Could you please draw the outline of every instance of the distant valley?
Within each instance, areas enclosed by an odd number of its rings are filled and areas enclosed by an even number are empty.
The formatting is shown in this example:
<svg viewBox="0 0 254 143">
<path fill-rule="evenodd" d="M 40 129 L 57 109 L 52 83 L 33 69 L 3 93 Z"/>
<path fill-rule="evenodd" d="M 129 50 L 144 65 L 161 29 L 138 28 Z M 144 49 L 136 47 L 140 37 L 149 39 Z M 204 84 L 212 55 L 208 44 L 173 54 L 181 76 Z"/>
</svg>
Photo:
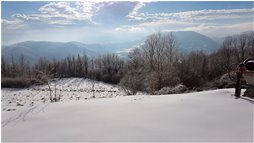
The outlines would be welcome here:
<svg viewBox="0 0 254 143">
<path fill-rule="evenodd" d="M 60 60 L 68 56 L 72 56 L 82 55 L 85 53 L 91 58 L 96 57 L 103 54 L 109 53 L 113 53 L 117 54 L 122 57 L 127 57 L 128 54 L 132 49 L 140 47 L 144 42 L 146 37 L 137 40 L 123 43 L 101 44 L 86 44 L 79 42 L 60 42 L 38 41 L 27 41 L 6 46 L 2 46 L 2 56 L 8 59 L 14 58 L 18 58 L 23 55 L 29 63 L 37 63 L 38 59 L 44 57 L 50 60 Z M 219 48 L 219 44 L 210 38 L 204 35 L 191 31 L 179 31 L 177 32 L 173 32 L 178 42 L 180 50 L 184 52 L 188 53 L 194 50 L 201 50 L 205 51 L 209 53 L 214 51 Z"/>
</svg>

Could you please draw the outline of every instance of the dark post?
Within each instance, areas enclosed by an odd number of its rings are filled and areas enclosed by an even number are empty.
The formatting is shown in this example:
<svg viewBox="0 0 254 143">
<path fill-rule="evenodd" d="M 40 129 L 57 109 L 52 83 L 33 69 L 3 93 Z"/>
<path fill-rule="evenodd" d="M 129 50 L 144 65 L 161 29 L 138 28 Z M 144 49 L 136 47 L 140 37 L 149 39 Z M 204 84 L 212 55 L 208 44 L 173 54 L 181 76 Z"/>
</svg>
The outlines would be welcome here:
<svg viewBox="0 0 254 143">
<path fill-rule="evenodd" d="M 241 81 L 243 77 L 242 75 L 244 72 L 245 64 L 241 63 L 240 65 L 239 63 L 238 70 L 237 72 L 236 70 L 236 76 L 237 76 L 235 88 L 235 95 L 238 99 L 241 95 Z"/>
<path fill-rule="evenodd" d="M 241 93 L 241 78 L 242 76 L 240 72 L 236 72 L 237 76 L 237 79 L 235 87 L 235 95 L 238 99 L 240 97 Z"/>
</svg>

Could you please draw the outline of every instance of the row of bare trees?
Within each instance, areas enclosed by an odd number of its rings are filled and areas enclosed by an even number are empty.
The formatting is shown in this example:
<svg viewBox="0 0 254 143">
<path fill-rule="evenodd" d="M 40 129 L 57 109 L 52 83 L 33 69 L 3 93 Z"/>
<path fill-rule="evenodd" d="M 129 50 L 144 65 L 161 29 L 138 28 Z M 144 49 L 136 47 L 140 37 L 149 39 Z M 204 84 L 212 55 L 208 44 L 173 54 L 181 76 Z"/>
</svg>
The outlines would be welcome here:
<svg viewBox="0 0 254 143">
<path fill-rule="evenodd" d="M 244 61 L 247 57 L 254 57 L 254 32 L 253 32 L 232 36 L 226 38 L 220 48 L 215 53 L 207 53 L 203 51 L 192 51 L 191 53 L 187 54 L 180 52 L 178 47 L 179 43 L 177 43 L 176 38 L 171 34 L 156 33 L 149 36 L 146 40 L 142 48 L 136 49 L 129 54 L 129 59 L 126 65 L 127 71 L 120 83 L 123 87 L 127 88 L 130 94 L 132 94 L 138 91 L 144 91 L 154 93 L 164 87 L 176 86 L 178 84 L 183 84 L 189 88 L 196 88 L 204 85 L 205 83 L 213 81 L 219 78 L 224 74 L 232 70 L 232 63 L 236 67 L 239 63 Z"/>
<path fill-rule="evenodd" d="M 45 58 L 40 58 L 35 65 L 30 65 L 27 61 L 23 56 L 16 60 L 15 61 L 13 57 L 9 62 L 3 55 L 2 58 L 1 68 L 2 76 L 2 87 L 7 87 L 10 85 L 4 82 L 7 78 L 12 80 L 15 79 L 21 81 L 31 81 L 28 83 L 23 82 L 23 84 L 19 87 L 29 86 L 29 83 L 32 84 L 40 79 L 41 73 L 49 73 L 46 75 L 51 75 L 52 78 L 78 77 L 88 78 L 102 81 L 117 84 L 123 75 L 124 60 L 120 58 L 114 54 L 109 54 L 103 55 L 93 59 L 87 58 L 89 57 L 85 54 L 82 55 L 72 56 L 66 58 L 62 60 L 53 60 L 51 61 Z"/>
<path fill-rule="evenodd" d="M 230 65 L 233 63 L 238 63 L 243 62 L 246 58 L 250 57 L 254 57 L 254 32 L 250 32 L 252 33 L 237 35 L 239 36 L 230 36 L 225 39 L 219 52 L 222 55 L 220 56 L 224 56 L 224 60 L 223 61 L 226 69 L 230 69 Z"/>
<path fill-rule="evenodd" d="M 52 60 L 52 61 L 42 58 L 34 65 L 30 65 L 26 60 L 24 56 L 21 56 L 19 60 L 15 61 L 14 59 L 8 60 L 3 56 L 2 57 L 1 69 L 2 75 L 2 87 L 6 85 L 3 81 L 3 79 L 10 78 L 21 78 L 22 81 L 28 80 L 31 85 L 38 80 L 42 74 L 38 73 L 49 73 L 50 78 L 81 77 L 93 79 L 115 84 L 119 84 L 132 94 L 138 91 L 144 91 L 152 93 L 159 90 L 164 87 L 168 87 L 175 86 L 179 84 L 183 84 L 190 88 L 195 88 L 201 86 L 208 81 L 212 81 L 224 74 L 227 73 L 233 63 L 239 63 L 249 57 L 254 57 L 254 32 L 247 33 L 235 36 L 231 36 L 226 38 L 220 48 L 215 53 L 207 53 L 203 51 L 193 51 L 188 54 L 179 51 L 179 44 L 173 34 L 167 34 L 158 32 L 149 36 L 141 48 L 138 48 L 129 53 L 128 59 L 124 59 L 115 54 L 108 54 L 100 56 L 96 58 L 89 58 L 86 54 L 68 57 L 62 60 Z"/>
</svg>

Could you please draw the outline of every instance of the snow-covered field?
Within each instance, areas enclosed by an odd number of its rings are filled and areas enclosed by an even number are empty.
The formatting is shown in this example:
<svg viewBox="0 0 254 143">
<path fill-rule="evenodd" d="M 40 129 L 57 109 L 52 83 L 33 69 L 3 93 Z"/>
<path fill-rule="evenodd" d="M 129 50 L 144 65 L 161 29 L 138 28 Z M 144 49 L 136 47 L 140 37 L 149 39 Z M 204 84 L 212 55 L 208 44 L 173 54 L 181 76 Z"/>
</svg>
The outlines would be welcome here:
<svg viewBox="0 0 254 143">
<path fill-rule="evenodd" d="M 52 92 L 53 97 L 55 93 L 54 89 L 56 84 L 56 96 L 60 95 L 60 102 L 72 101 L 72 100 L 76 101 L 77 100 L 87 100 L 97 98 L 108 98 L 118 96 L 122 96 L 126 94 L 118 87 L 114 85 L 106 84 L 102 82 L 92 81 L 88 79 L 78 78 L 65 78 L 63 79 L 57 80 L 53 82 L 52 81 L 51 87 L 53 91 Z M 2 107 L 2 111 L 9 110 L 17 110 L 21 108 L 25 108 L 30 107 L 35 105 L 48 103 L 50 102 L 50 98 L 49 93 L 50 95 L 47 84 L 42 86 L 35 86 L 25 89 L 18 90 L 16 89 L 1 89 Z"/>
<path fill-rule="evenodd" d="M 78 141 L 82 142 L 99 141 L 111 142 L 130 141 L 142 141 L 146 142 L 151 141 L 156 142 L 160 141 L 171 142 L 183 141 L 188 142 L 212 142 L 216 141 L 223 142 L 253 142 L 253 127 L 253 113 L 254 109 L 253 102 L 242 99 L 235 99 L 233 95 L 235 89 L 224 89 L 194 93 L 154 96 L 148 95 L 122 96 L 124 94 L 118 87 L 101 83 L 96 83 L 95 88 L 97 88 L 96 98 L 92 97 L 90 90 L 90 81 L 77 82 L 82 79 L 68 79 L 57 81 L 63 97 L 61 102 L 54 103 L 42 102 L 41 100 L 48 91 L 38 90 L 44 87 L 34 87 L 30 89 L 13 91 L 8 89 L 2 89 L 2 142 L 52 142 L 56 141 L 61 142 L 71 142 Z M 17 106 L 16 102 L 20 102 L 23 106 Z M 98 98 L 100 97 L 115 97 L 113 98 Z M 9 109 L 16 109 L 12 111 L 6 111 Z"/>
</svg>

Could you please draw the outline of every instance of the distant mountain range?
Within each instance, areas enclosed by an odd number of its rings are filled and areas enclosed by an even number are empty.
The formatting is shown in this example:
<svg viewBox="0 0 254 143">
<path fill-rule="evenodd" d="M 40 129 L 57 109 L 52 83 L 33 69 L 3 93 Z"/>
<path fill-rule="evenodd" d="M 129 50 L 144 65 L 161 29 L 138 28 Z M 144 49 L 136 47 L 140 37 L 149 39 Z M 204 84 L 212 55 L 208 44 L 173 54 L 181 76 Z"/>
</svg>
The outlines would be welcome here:
<svg viewBox="0 0 254 143">
<path fill-rule="evenodd" d="M 59 60 L 72 55 L 76 56 L 85 53 L 90 57 L 95 57 L 107 53 L 115 53 L 125 58 L 131 50 L 137 47 L 140 47 L 144 42 L 146 38 L 142 38 L 142 39 L 134 41 L 122 43 L 102 44 L 86 44 L 78 42 L 59 42 L 37 41 L 28 41 L 6 46 L 2 46 L 2 55 L 6 57 L 4 58 L 11 59 L 11 57 L 17 58 L 24 55 L 27 60 L 31 63 L 35 63 L 39 58 L 44 57 L 50 60 L 54 59 Z M 194 50 L 203 50 L 207 52 L 212 52 L 219 48 L 219 44 L 210 38 L 204 35 L 191 31 L 180 31 L 178 32 L 173 32 L 173 35 L 175 35 L 180 47 L 181 51 L 186 52 L 190 52 Z"/>
<path fill-rule="evenodd" d="M 189 53 L 189 52 L 197 50 L 201 50 L 205 51 L 209 53 L 214 51 L 218 49 L 220 45 L 212 39 L 206 36 L 196 32 L 192 31 L 180 31 L 176 32 L 172 32 L 175 36 L 180 45 L 179 46 L 182 51 L 185 52 Z"/>
</svg>

